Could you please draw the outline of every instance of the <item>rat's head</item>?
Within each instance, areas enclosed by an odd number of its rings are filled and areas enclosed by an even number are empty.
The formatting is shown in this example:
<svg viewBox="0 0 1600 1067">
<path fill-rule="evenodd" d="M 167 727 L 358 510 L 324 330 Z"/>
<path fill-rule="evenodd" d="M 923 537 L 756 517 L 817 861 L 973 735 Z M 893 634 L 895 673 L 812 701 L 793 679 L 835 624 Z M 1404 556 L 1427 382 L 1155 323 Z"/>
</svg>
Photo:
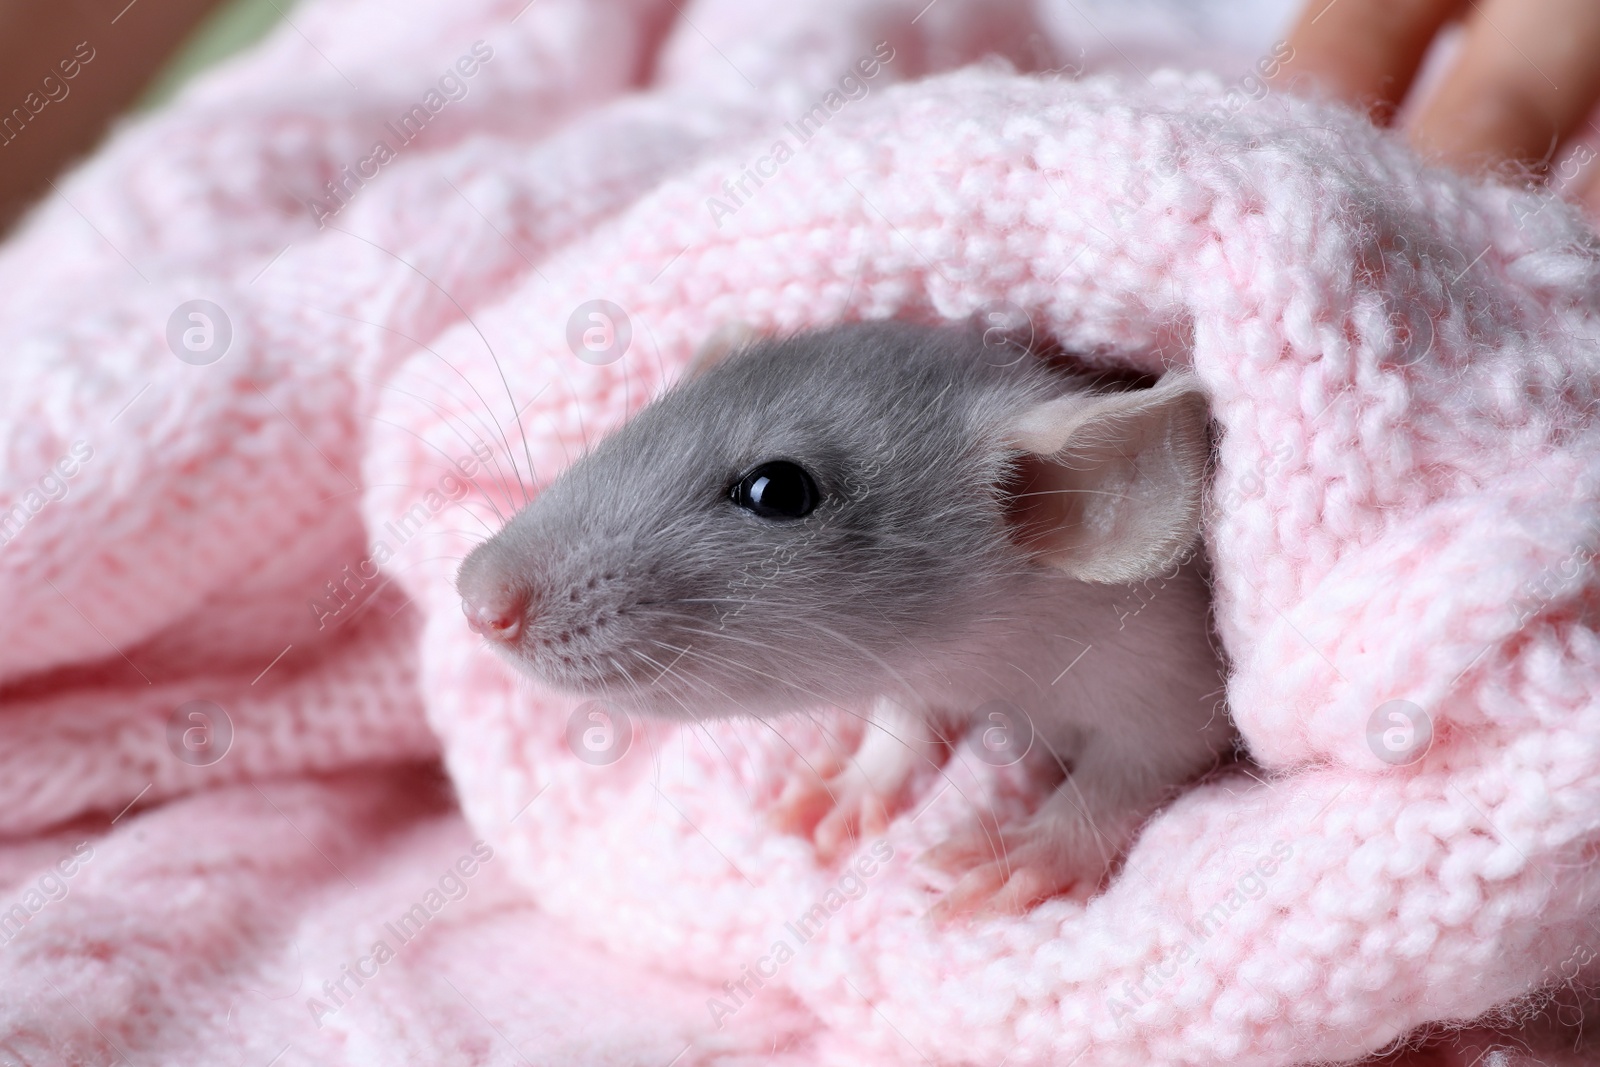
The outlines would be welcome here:
<svg viewBox="0 0 1600 1067">
<path fill-rule="evenodd" d="M 557 687 L 656 713 L 701 716 L 843 702 L 881 691 L 905 667 L 1006 609 L 1021 584 L 1052 566 L 1084 581 L 1127 583 L 1161 570 L 1195 535 L 1206 449 L 1204 403 L 1188 379 L 1170 374 L 1156 389 L 1097 393 L 1024 354 L 998 360 L 975 329 L 882 323 L 852 325 L 702 356 L 691 374 L 572 466 L 463 563 L 457 582 L 469 624 L 521 668 Z"/>
</svg>

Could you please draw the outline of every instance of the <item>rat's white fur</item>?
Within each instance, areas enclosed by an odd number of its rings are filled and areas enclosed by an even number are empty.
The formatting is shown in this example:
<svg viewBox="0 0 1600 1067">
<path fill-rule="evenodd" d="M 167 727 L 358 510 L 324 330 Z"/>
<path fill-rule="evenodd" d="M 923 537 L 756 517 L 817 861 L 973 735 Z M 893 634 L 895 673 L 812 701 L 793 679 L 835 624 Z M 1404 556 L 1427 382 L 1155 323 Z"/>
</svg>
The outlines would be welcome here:
<svg viewBox="0 0 1600 1067">
<path fill-rule="evenodd" d="M 1128 846 L 1144 818 L 1228 748 L 1232 731 L 1219 700 L 1223 684 L 1207 625 L 1210 598 L 1201 568 L 1192 558 L 1208 456 L 1205 403 L 1191 377 L 1174 372 L 1152 389 L 1097 395 L 1074 392 L 1028 407 L 1012 424 L 1009 441 L 1036 458 L 1021 494 L 1032 498 L 1030 547 L 1059 573 L 1038 575 L 1011 591 L 1016 615 L 991 619 L 955 648 L 926 650 L 924 673 L 911 673 L 875 704 L 868 733 L 848 765 L 830 779 L 792 784 L 779 808 L 779 821 L 798 828 L 812 824 L 823 851 L 838 851 L 861 833 L 875 832 L 900 805 L 919 770 L 943 764 L 953 740 L 1000 730 L 1012 746 L 1031 733 L 1025 765 L 1055 789 L 1025 824 L 993 834 L 980 823 L 931 854 L 932 862 L 969 872 L 941 907 L 948 914 L 982 903 L 1013 911 L 1072 884 L 1093 889 Z M 984 722 L 984 708 L 993 716 L 1020 714 L 1022 722 Z"/>
<path fill-rule="evenodd" d="M 831 850 L 895 811 L 916 768 L 939 764 L 996 701 L 1006 701 L 1037 735 L 1027 765 L 1056 789 L 1027 824 L 993 837 L 978 826 L 934 857 L 969 874 L 949 900 L 953 907 L 989 902 L 1014 910 L 1071 885 L 1094 886 L 1129 843 L 1138 825 L 1175 788 L 1212 766 L 1229 748 L 1229 725 L 1212 701 L 1221 684 L 1210 640 L 1206 587 L 1197 564 L 1178 561 L 1195 539 L 1208 454 L 1205 405 L 1191 378 L 1171 374 L 1154 389 L 1098 388 L 1026 351 L 989 351 L 978 329 L 871 322 L 741 347 L 736 335 L 714 339 L 683 381 L 584 457 L 465 561 L 457 582 L 471 610 L 515 621 L 496 646 L 520 667 L 556 685 L 652 714 L 698 718 L 876 706 L 878 718 L 855 762 L 833 778 L 794 783 L 774 817 Z M 775 460 L 801 464 L 821 493 L 814 512 L 789 521 L 759 517 L 733 503 L 728 488 L 757 465 Z M 1138 611 L 1122 610 L 1138 583 L 1165 575 L 1163 589 Z"/>
</svg>

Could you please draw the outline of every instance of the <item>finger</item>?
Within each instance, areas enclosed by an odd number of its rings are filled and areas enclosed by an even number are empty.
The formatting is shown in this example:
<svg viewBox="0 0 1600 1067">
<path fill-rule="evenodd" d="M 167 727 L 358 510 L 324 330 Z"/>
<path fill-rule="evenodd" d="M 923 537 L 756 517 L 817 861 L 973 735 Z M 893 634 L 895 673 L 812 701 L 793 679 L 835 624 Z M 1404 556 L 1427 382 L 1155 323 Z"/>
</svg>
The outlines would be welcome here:
<svg viewBox="0 0 1600 1067">
<path fill-rule="evenodd" d="M 978 913 L 982 916 L 1016 916 L 1026 914 L 1032 907 L 1053 895 L 1060 887 L 1057 880 L 1042 870 L 1030 867 L 1014 870 L 1004 884 Z"/>
<path fill-rule="evenodd" d="M 1466 35 L 1456 61 L 1431 99 L 1424 105 L 1411 132 L 1413 143 L 1425 154 L 1448 165 L 1469 170 L 1491 167 L 1507 159 L 1535 165 L 1551 156 L 1556 146 L 1584 120 L 1600 95 L 1600 5 L 1590 0 L 1472 0 Z"/>
<path fill-rule="evenodd" d="M 846 798 L 822 819 L 816 828 L 815 839 L 819 858 L 828 862 L 855 848 L 860 835 L 858 831 L 864 816 L 877 800 L 870 796 L 859 798 L 852 796 Z"/>
<path fill-rule="evenodd" d="M 881 837 L 887 833 L 891 820 L 889 807 L 883 798 L 873 793 L 862 802 L 860 826 L 863 837 Z"/>
<path fill-rule="evenodd" d="M 833 808 L 835 800 L 827 782 L 807 777 L 792 779 L 767 814 L 769 824 L 781 832 L 807 836 Z"/>
<path fill-rule="evenodd" d="M 942 843 L 927 850 L 918 857 L 918 863 L 949 873 L 958 873 L 979 864 L 1002 861 L 1008 853 L 1008 845 L 993 813 L 985 812 L 975 816 L 969 825 L 945 839 Z"/>
<path fill-rule="evenodd" d="M 975 869 L 967 873 L 931 910 L 929 914 L 938 926 L 947 927 L 960 921 L 973 918 L 1008 881 L 1010 873 L 1004 864 L 992 863 Z"/>
<path fill-rule="evenodd" d="M 1584 165 L 1589 172 L 1584 177 L 1575 179 L 1575 184 L 1579 190 L 1579 203 L 1592 222 L 1600 222 L 1600 167 L 1595 166 L 1596 155 L 1591 153 L 1584 158 Z"/>
<path fill-rule="evenodd" d="M 917 860 L 918 864 L 951 874 L 959 874 L 983 862 L 992 861 L 993 847 L 980 847 L 968 838 L 951 838 L 921 853 Z"/>
<path fill-rule="evenodd" d="M 1276 79 L 1308 80 L 1341 101 L 1369 110 L 1376 121 L 1387 122 L 1410 88 L 1428 48 L 1441 27 L 1462 7 L 1465 0 L 1309 0 L 1287 41 L 1293 53 L 1282 67 Z"/>
</svg>

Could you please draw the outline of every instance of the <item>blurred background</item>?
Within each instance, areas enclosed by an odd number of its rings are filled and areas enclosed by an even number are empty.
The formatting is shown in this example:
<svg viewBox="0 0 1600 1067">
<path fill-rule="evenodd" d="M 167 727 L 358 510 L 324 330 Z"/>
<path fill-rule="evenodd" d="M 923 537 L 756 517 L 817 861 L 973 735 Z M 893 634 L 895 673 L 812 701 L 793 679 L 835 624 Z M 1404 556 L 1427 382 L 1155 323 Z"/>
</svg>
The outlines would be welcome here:
<svg viewBox="0 0 1600 1067">
<path fill-rule="evenodd" d="M 83 73 L 65 85 L 72 104 L 0 142 L 0 234 L 11 231 L 20 215 L 50 189 L 50 181 L 68 165 L 93 150 L 119 115 L 159 108 L 199 72 L 254 43 L 284 22 L 294 29 L 295 0 L 0 0 L 0 121 L 40 87 L 41 77 L 53 71 L 54 57 L 72 56 L 74 48 L 86 43 L 93 56 Z M 1298 0 L 1080 0 L 1039 5 L 1067 39 L 1083 42 L 1082 69 L 1101 69 L 1164 61 L 1234 73 L 1286 34 L 1299 8 Z"/>
<path fill-rule="evenodd" d="M 20 214 L 49 187 L 49 180 L 72 160 L 92 150 L 117 114 L 159 107 L 196 73 L 257 41 L 281 21 L 293 9 L 293 0 L 102 0 L 53 3 L 48 0 L 14 0 L 0 4 L 0 97 L 7 114 L 40 88 L 41 78 L 51 70 L 52 57 L 71 56 L 82 42 L 94 55 L 83 74 L 64 85 L 73 106 L 61 108 L 50 122 L 33 124 L 4 143 L 0 180 L 0 229 L 9 230 Z"/>
</svg>

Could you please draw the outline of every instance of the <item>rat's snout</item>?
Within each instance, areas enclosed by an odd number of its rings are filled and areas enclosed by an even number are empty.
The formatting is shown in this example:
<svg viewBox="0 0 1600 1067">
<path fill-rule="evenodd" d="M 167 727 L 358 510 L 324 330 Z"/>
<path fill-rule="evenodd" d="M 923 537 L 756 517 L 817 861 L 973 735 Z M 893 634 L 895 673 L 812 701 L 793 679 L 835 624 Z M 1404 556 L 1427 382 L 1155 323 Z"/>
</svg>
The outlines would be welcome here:
<svg viewBox="0 0 1600 1067">
<path fill-rule="evenodd" d="M 469 591 L 463 594 L 462 606 L 470 629 L 486 637 L 503 642 L 512 642 L 521 633 L 530 603 L 526 595 L 507 589 Z"/>
<path fill-rule="evenodd" d="M 495 641 L 508 644 L 517 640 L 528 628 L 534 599 L 526 583 L 515 579 L 501 559 L 505 549 L 492 541 L 480 547 L 469 557 L 458 578 L 457 588 L 462 600 L 462 608 L 468 624 L 473 631 Z"/>
</svg>

